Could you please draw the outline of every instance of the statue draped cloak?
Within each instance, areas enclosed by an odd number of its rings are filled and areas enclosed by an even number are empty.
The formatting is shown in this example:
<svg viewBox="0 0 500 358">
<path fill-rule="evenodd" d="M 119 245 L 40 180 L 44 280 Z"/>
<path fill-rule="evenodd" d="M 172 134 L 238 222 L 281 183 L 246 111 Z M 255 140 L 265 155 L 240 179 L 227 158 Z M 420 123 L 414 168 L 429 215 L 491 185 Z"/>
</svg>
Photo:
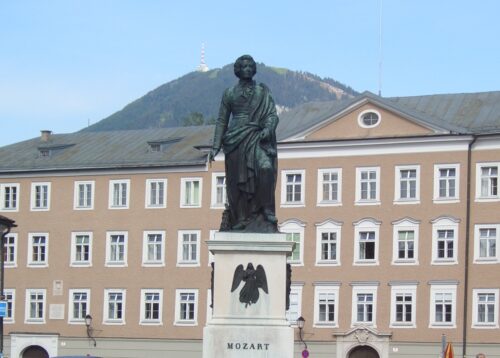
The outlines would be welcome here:
<svg viewBox="0 0 500 358">
<path fill-rule="evenodd" d="M 229 205 L 233 224 L 241 220 L 243 216 L 249 217 L 254 216 L 268 206 L 272 205 L 272 210 L 274 214 L 274 195 L 277 173 L 277 149 L 275 132 L 278 122 L 274 101 L 269 90 L 265 85 L 253 81 L 249 84 L 240 83 L 226 90 L 223 96 L 217 121 L 214 139 L 214 147 L 223 149 L 226 159 L 226 181 Z M 272 171 L 272 178 L 266 180 L 266 185 L 262 185 L 261 175 L 265 175 L 264 169 Z M 261 139 L 261 133 L 266 127 L 270 135 L 265 140 Z M 234 200 L 246 200 L 246 203 L 238 203 Z M 241 194 L 234 194 L 237 189 Z M 246 213 L 237 212 L 245 209 Z M 267 186 L 259 189 L 259 186 Z M 241 210 L 242 205 L 246 208 Z"/>
</svg>

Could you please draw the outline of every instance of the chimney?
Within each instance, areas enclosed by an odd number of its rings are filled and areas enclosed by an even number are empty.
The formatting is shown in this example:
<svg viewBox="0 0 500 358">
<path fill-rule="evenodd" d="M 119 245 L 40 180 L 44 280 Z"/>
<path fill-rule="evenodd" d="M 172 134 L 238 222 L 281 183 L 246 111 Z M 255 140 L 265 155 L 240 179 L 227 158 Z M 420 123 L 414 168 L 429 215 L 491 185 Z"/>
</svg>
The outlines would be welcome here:
<svg viewBox="0 0 500 358">
<path fill-rule="evenodd" d="M 41 130 L 41 141 L 43 142 L 47 142 L 49 141 L 51 137 L 52 131 L 48 130 Z"/>
</svg>

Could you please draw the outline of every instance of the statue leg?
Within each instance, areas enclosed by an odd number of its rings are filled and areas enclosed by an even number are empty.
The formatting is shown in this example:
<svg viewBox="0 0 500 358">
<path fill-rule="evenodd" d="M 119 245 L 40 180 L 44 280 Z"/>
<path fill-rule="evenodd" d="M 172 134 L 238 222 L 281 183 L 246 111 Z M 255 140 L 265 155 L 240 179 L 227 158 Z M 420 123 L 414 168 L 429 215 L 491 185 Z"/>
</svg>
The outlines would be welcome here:
<svg viewBox="0 0 500 358">
<path fill-rule="evenodd" d="M 257 178 L 257 192 L 259 202 L 266 220 L 274 224 L 278 222 L 275 212 L 275 202 L 274 198 L 275 194 L 276 176 L 275 162 L 274 158 L 271 158 L 260 148 L 258 161 L 259 167 Z"/>
</svg>

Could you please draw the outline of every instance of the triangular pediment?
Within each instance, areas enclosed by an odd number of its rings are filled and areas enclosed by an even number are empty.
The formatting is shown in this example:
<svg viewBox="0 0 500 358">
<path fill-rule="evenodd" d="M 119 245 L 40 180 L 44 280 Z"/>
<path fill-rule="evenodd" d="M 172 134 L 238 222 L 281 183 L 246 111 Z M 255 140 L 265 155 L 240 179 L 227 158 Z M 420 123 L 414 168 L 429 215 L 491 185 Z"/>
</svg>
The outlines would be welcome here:
<svg viewBox="0 0 500 358">
<path fill-rule="evenodd" d="M 452 129 L 437 122 L 435 118 L 427 118 L 422 114 L 399 106 L 388 100 L 370 93 L 366 92 L 351 101 L 332 107 L 330 113 L 325 113 L 326 106 L 318 102 L 316 109 L 312 103 L 305 111 L 304 124 L 294 133 L 287 133 L 285 141 L 311 141 L 380 138 L 422 136 L 451 133 Z M 313 118 L 316 112 L 319 118 Z"/>
</svg>

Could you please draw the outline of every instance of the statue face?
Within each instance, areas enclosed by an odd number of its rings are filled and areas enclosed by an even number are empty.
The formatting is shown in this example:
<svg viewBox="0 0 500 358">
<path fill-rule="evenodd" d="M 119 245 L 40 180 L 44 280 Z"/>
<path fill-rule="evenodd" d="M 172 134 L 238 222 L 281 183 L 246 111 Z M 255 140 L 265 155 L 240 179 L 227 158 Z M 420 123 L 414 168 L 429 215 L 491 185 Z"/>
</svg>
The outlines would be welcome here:
<svg viewBox="0 0 500 358">
<path fill-rule="evenodd" d="M 247 80 L 252 78 L 255 74 L 254 69 L 254 62 L 246 59 L 241 62 L 239 74 L 240 79 Z"/>
</svg>

